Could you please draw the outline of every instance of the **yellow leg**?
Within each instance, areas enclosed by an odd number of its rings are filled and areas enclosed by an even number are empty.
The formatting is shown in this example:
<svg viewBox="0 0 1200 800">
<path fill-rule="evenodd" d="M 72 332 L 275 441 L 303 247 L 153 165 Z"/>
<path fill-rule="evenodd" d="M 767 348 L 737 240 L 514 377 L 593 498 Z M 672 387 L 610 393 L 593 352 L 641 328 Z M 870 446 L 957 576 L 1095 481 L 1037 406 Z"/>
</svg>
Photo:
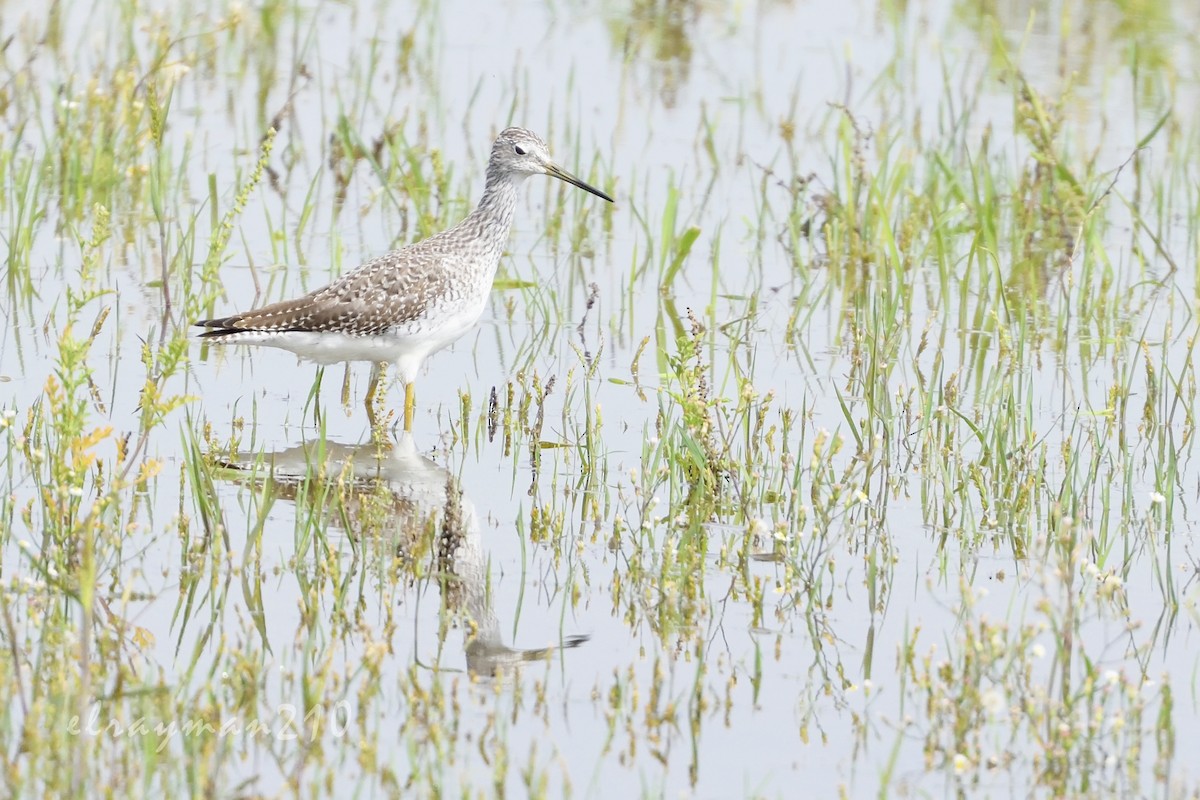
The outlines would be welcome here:
<svg viewBox="0 0 1200 800">
<path fill-rule="evenodd" d="M 405 385 L 404 424 L 404 430 L 411 433 L 413 417 L 415 412 L 415 388 L 414 383 L 410 382 Z"/>
</svg>

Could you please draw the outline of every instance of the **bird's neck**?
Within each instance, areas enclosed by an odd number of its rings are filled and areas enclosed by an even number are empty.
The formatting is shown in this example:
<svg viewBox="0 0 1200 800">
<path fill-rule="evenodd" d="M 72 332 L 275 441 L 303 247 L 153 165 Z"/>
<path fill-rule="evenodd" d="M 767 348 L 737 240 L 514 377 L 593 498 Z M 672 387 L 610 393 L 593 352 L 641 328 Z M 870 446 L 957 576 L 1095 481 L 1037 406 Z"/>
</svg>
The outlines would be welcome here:
<svg viewBox="0 0 1200 800">
<path fill-rule="evenodd" d="M 524 176 L 519 176 L 508 173 L 502 174 L 489 169 L 483 195 L 477 206 L 461 224 L 471 229 L 480 242 L 484 242 L 493 250 L 497 260 L 506 243 L 513 219 L 517 200 L 517 189 Z"/>
</svg>

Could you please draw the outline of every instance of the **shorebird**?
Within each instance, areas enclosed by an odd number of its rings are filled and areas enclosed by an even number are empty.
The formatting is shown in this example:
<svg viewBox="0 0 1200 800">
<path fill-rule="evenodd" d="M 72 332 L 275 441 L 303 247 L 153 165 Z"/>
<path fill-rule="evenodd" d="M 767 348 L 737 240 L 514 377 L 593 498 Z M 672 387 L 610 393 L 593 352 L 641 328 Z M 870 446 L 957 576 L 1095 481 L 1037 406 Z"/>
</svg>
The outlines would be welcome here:
<svg viewBox="0 0 1200 800">
<path fill-rule="evenodd" d="M 296 299 L 282 301 L 231 316 L 193 323 L 206 329 L 200 337 L 213 343 L 278 347 L 323 365 L 348 361 L 394 363 L 405 386 L 404 429 L 410 432 L 415 408 L 414 384 L 424 360 L 474 327 L 483 312 L 514 217 L 518 186 L 532 174 L 550 175 L 613 203 L 613 198 L 569 173 L 551 159 L 546 142 L 529 130 L 511 126 L 500 133 L 492 146 L 483 195 L 475 209 L 454 227 L 366 262 L 326 286 Z M 375 423 L 371 400 L 380 369 L 374 369 L 366 408 Z"/>
</svg>

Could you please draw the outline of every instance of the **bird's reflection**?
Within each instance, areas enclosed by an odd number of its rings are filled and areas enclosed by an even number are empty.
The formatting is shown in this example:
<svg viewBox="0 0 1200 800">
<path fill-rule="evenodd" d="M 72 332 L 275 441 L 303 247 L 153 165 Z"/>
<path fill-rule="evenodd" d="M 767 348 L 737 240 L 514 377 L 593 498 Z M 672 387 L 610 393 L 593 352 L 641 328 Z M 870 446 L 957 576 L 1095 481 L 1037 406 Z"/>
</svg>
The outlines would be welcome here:
<svg viewBox="0 0 1200 800">
<path fill-rule="evenodd" d="M 465 495 L 458 479 L 448 470 L 418 452 L 410 433 L 404 431 L 393 442 L 350 445 L 319 439 L 286 449 L 261 454 L 277 499 L 301 502 L 300 497 L 312 497 L 312 481 L 319 481 L 342 492 L 341 512 L 329 514 L 329 526 L 344 528 L 353 539 L 361 534 L 359 523 L 370 517 L 393 537 L 401 552 L 430 532 L 434 533 L 435 556 L 445 610 L 461 618 L 466 629 L 465 644 L 467 669 L 472 675 L 498 676 L 524 662 L 544 659 L 556 650 L 575 647 L 588 640 L 587 636 L 566 636 L 560 646 L 518 650 L 501 643 L 500 624 L 491 601 L 488 560 L 482 546 L 479 521 L 473 504 Z M 267 480 L 263 469 L 226 461 L 223 465 L 246 477 L 234 479 L 253 482 Z"/>
</svg>

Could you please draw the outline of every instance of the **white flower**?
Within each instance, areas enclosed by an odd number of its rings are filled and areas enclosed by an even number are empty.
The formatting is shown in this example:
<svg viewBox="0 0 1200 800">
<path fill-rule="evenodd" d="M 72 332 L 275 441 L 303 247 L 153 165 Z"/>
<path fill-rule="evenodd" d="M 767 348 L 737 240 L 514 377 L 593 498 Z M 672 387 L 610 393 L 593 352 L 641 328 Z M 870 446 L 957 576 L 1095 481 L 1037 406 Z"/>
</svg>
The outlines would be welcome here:
<svg viewBox="0 0 1200 800">
<path fill-rule="evenodd" d="M 981 697 L 981 703 L 986 712 L 993 718 L 1001 716 L 1005 710 L 1005 703 L 1003 694 L 998 690 L 994 688 L 990 688 L 984 692 Z"/>
<path fill-rule="evenodd" d="M 178 82 L 191 71 L 190 66 L 181 61 L 176 61 L 162 66 L 159 73 L 165 86 L 169 87 L 174 85 Z"/>
</svg>

